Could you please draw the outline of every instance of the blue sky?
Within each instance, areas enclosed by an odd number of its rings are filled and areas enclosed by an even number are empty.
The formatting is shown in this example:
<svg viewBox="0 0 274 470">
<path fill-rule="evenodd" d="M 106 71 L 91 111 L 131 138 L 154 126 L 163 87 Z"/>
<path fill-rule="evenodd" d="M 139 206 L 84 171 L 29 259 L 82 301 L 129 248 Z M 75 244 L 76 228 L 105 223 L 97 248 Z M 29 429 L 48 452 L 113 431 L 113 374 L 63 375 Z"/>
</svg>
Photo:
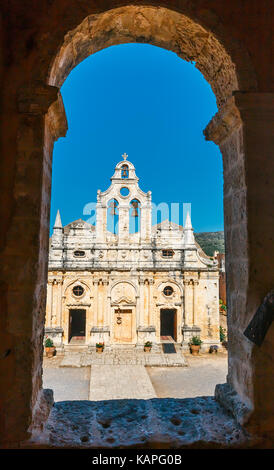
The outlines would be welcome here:
<svg viewBox="0 0 274 470">
<path fill-rule="evenodd" d="M 58 207 L 59 207 L 63 226 L 79 218 L 89 220 L 89 215 L 83 215 L 83 208 L 90 202 L 96 202 L 97 189 L 107 190 L 116 165 L 125 151 L 129 159 L 135 166 L 141 189 L 145 191 L 151 190 L 153 203 L 191 203 L 192 224 L 195 232 L 223 230 L 223 175 L 221 153 L 214 143 L 204 141 L 203 130 L 217 110 L 215 97 L 210 86 L 193 64 L 185 62 L 172 52 L 147 44 L 126 44 L 107 48 L 87 58 L 70 73 L 61 90 L 68 121 L 67 137 L 58 139 L 54 146 L 51 215 L 51 233 Z M 183 211 L 181 206 L 180 223 L 183 223 Z"/>
</svg>

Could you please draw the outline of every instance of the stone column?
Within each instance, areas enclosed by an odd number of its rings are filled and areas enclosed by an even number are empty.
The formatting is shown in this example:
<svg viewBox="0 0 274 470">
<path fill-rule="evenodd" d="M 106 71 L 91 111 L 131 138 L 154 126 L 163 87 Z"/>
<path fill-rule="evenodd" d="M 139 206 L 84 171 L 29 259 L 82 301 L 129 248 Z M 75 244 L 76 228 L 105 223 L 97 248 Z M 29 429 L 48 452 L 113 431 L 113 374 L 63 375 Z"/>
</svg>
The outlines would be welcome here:
<svg viewBox="0 0 274 470">
<path fill-rule="evenodd" d="M 96 207 L 96 242 L 99 243 L 104 243 L 106 239 L 107 218 L 107 208 L 105 204 L 101 203 L 100 198 L 100 193 L 98 190 L 98 194 L 97 197 L 98 201 Z"/>
<path fill-rule="evenodd" d="M 196 326 L 196 322 L 197 304 L 197 286 L 199 285 L 199 281 L 195 280 L 193 282 L 193 311 L 192 326 Z"/>
<path fill-rule="evenodd" d="M 192 330 L 193 322 L 193 281 L 190 279 L 185 279 L 184 282 L 184 324 L 182 329 L 183 339 L 182 345 L 184 349 L 188 349 L 188 347 L 190 339 L 193 335 L 193 328 Z"/>
<path fill-rule="evenodd" d="M 149 279 L 148 292 L 148 326 L 152 326 L 153 322 L 153 307 L 152 303 L 153 295 L 153 287 L 154 281 L 153 279 Z"/>
<path fill-rule="evenodd" d="M 51 323 L 51 327 L 56 327 L 57 311 L 58 306 L 57 289 L 57 282 L 55 278 L 52 283 L 52 308 Z"/>
<path fill-rule="evenodd" d="M 63 282 L 62 280 L 58 280 L 57 285 L 57 311 L 56 326 L 61 327 L 62 323 L 62 288 Z"/>
<path fill-rule="evenodd" d="M 143 243 L 150 242 L 151 238 L 151 226 L 152 222 L 151 215 L 151 193 L 149 190 L 147 198 L 147 201 L 142 203 L 141 210 L 141 226 L 140 230 L 141 236 L 141 242 Z"/>
<path fill-rule="evenodd" d="M 245 423 L 251 432 L 268 433 L 273 427 L 274 404 L 273 399 L 274 380 L 273 373 L 274 349 L 274 332 L 273 323 L 260 347 L 246 337 L 244 332 L 261 304 L 274 285 L 273 254 L 273 211 L 274 189 L 273 181 L 274 127 L 274 93 L 235 92 L 234 96 L 218 113 L 212 120 L 205 131 L 206 138 L 219 145 L 223 156 L 224 176 L 224 211 L 226 254 L 226 270 L 228 319 L 228 339 L 229 367 L 227 384 L 216 386 L 216 398 L 231 411 L 240 423 Z"/>
<path fill-rule="evenodd" d="M 119 229 L 118 231 L 119 235 L 119 243 L 127 243 L 129 238 L 129 208 L 128 203 L 120 203 L 119 206 L 119 225 L 118 223 Z"/>
<path fill-rule="evenodd" d="M 98 325 L 98 305 L 99 287 L 99 280 L 95 280 L 93 281 L 94 289 L 94 323 L 93 327 L 97 327 Z"/>
<path fill-rule="evenodd" d="M 47 289 L 47 296 L 46 315 L 46 319 L 45 326 L 47 327 L 51 327 L 52 306 L 52 282 L 48 280 Z"/>
<path fill-rule="evenodd" d="M 185 322 L 185 326 L 189 326 L 190 327 L 193 323 L 193 297 L 192 280 L 185 280 L 184 283 L 184 306 Z"/>
<path fill-rule="evenodd" d="M 108 283 L 108 279 L 106 278 L 105 277 L 102 281 L 102 303 L 101 307 L 102 311 L 101 310 L 102 324 L 101 322 L 100 326 L 105 326 L 109 323 L 107 323 L 108 311 L 108 299 L 107 295 L 108 295 L 107 289 Z"/>
<path fill-rule="evenodd" d="M 111 327 L 111 296 L 108 292 L 107 295 L 107 313 L 106 324 L 110 329 Z"/>
<path fill-rule="evenodd" d="M 139 301 L 139 324 L 136 326 L 144 326 L 144 279 L 142 278 L 140 278 L 139 283 L 140 296 Z"/>
<path fill-rule="evenodd" d="M 147 280 L 145 280 L 144 285 L 144 326 L 149 326 L 149 281 Z"/>
</svg>

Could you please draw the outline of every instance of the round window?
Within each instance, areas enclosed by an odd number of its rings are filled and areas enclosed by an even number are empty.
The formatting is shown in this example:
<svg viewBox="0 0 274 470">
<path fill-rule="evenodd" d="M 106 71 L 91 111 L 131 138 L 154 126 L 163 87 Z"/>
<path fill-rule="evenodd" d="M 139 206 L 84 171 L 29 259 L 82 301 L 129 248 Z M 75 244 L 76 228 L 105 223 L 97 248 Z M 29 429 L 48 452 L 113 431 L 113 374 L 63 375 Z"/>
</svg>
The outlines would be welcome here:
<svg viewBox="0 0 274 470">
<path fill-rule="evenodd" d="M 130 192 L 128 188 L 126 187 L 122 187 L 120 190 L 120 192 L 121 196 L 125 197 L 129 195 Z"/>
<path fill-rule="evenodd" d="M 81 296 L 84 292 L 84 290 L 82 286 L 78 285 L 78 286 L 73 287 L 73 294 L 76 296 Z"/>
<path fill-rule="evenodd" d="M 171 296 L 173 293 L 173 288 L 170 286 L 166 286 L 163 291 L 164 295 L 169 296 Z"/>
</svg>

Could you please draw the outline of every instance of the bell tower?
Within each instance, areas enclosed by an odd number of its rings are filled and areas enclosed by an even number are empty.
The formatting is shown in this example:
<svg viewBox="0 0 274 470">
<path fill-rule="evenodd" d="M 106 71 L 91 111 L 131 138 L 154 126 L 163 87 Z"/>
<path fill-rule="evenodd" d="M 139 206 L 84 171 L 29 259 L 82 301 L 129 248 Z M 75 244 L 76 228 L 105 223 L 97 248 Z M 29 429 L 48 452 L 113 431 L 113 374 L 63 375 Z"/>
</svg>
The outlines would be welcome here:
<svg viewBox="0 0 274 470">
<path fill-rule="evenodd" d="M 139 179 L 136 175 L 134 166 L 131 162 L 127 160 L 128 156 L 125 152 L 122 156 L 123 160 L 116 165 L 114 174 L 111 179 L 111 186 L 104 192 L 98 191 L 97 210 L 97 216 L 96 229 L 98 242 L 105 242 L 107 229 L 107 212 L 110 207 L 110 215 L 118 215 L 118 231 L 117 229 L 118 244 L 125 245 L 129 243 L 130 239 L 130 217 L 137 219 L 139 216 L 140 222 L 138 225 L 140 229 L 135 235 L 135 239 L 143 243 L 149 243 L 151 236 L 151 192 L 145 193 L 139 187 L 138 183 Z"/>
</svg>

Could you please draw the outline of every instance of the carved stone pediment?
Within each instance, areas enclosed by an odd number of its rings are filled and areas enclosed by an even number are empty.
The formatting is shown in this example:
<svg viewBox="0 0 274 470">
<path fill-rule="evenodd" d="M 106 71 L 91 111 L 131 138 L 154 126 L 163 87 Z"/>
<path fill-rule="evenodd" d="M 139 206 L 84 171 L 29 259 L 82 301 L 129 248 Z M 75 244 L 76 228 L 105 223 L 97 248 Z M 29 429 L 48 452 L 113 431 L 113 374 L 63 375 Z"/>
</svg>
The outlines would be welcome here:
<svg viewBox="0 0 274 470">
<path fill-rule="evenodd" d="M 127 303 L 127 304 L 131 303 L 132 304 L 136 303 L 136 293 L 135 289 L 132 284 L 129 284 L 131 283 L 124 281 L 126 282 L 120 282 L 115 285 L 112 289 L 111 293 L 111 297 L 112 303 L 116 303 L 117 304 L 123 302 Z"/>
<path fill-rule="evenodd" d="M 124 296 L 122 297 L 121 297 L 118 299 L 117 299 L 115 303 L 118 304 L 123 303 L 132 304 L 132 299 L 128 298 Z"/>
</svg>

